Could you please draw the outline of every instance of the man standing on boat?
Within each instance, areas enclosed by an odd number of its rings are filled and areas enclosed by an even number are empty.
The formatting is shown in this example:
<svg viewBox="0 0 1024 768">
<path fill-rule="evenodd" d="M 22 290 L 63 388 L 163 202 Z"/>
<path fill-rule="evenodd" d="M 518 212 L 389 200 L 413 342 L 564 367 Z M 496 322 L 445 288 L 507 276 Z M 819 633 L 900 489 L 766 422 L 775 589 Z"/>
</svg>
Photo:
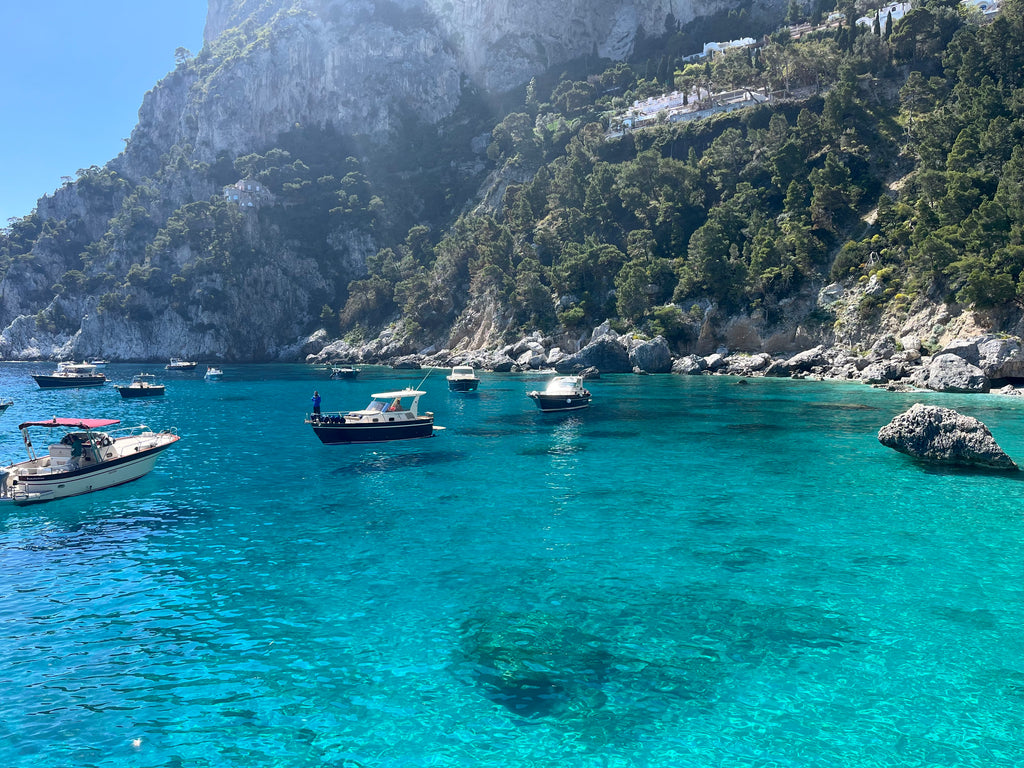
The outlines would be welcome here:
<svg viewBox="0 0 1024 768">
<path fill-rule="evenodd" d="M 321 397 L 316 389 L 312 397 L 313 409 L 313 415 L 319 415 L 320 413 Z"/>
</svg>

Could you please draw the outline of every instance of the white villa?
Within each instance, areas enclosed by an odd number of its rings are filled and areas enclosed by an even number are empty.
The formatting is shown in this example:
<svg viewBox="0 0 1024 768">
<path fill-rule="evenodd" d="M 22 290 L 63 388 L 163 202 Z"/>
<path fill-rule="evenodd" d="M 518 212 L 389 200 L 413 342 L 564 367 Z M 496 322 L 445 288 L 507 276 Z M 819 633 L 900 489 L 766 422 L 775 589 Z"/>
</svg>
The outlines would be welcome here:
<svg viewBox="0 0 1024 768">
<path fill-rule="evenodd" d="M 891 3 L 881 7 L 877 10 L 881 32 L 885 33 L 886 22 L 890 14 L 894 23 L 903 18 L 910 10 L 912 6 L 910 2 L 899 2 L 897 3 Z M 874 22 L 874 16 L 865 16 L 857 19 L 856 24 L 862 26 L 871 27 Z"/>
</svg>

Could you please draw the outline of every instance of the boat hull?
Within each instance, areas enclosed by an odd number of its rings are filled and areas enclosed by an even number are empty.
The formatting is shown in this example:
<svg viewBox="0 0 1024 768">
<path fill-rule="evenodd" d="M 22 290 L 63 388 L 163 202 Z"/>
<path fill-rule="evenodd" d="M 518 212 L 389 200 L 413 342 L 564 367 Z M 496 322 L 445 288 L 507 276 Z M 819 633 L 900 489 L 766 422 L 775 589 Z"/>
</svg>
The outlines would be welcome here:
<svg viewBox="0 0 1024 768">
<path fill-rule="evenodd" d="M 37 374 L 32 376 L 40 388 L 46 389 L 101 386 L 106 383 L 106 378 L 104 374 L 66 376 Z"/>
<path fill-rule="evenodd" d="M 479 384 L 479 379 L 448 379 L 448 387 L 451 392 L 476 392 Z"/>
<path fill-rule="evenodd" d="M 360 423 L 353 424 L 331 423 L 327 421 L 310 421 L 315 434 L 326 445 L 377 443 L 403 440 L 429 438 L 433 436 L 433 417 L 401 422 L 372 424 Z"/>
<path fill-rule="evenodd" d="M 128 386 L 124 387 L 117 387 L 121 397 L 126 399 L 135 398 L 150 397 L 161 396 L 165 394 L 165 389 L 163 386 L 141 387 L 133 387 Z"/>
<path fill-rule="evenodd" d="M 556 412 L 578 410 L 586 408 L 590 405 L 591 398 L 591 394 L 581 395 L 568 395 L 564 394 L 556 395 L 550 395 L 542 393 L 530 393 L 529 395 L 535 402 L 539 409 L 543 412 Z"/>
<path fill-rule="evenodd" d="M 160 453 L 179 439 L 175 437 L 163 444 L 94 466 L 59 473 L 20 476 L 9 497 L 4 497 L 1 501 L 17 504 L 27 504 L 79 495 L 120 485 L 140 478 L 152 470 Z"/>
</svg>

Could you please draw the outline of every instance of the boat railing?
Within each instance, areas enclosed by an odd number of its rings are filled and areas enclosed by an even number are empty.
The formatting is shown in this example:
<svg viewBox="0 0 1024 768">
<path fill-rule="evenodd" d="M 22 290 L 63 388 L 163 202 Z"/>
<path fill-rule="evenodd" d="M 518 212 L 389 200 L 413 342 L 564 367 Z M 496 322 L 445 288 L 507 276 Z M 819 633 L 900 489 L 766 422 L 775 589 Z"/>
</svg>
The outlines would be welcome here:
<svg viewBox="0 0 1024 768">
<path fill-rule="evenodd" d="M 114 438 L 139 436 L 146 435 L 166 434 L 178 436 L 177 428 L 173 427 L 162 430 L 158 433 L 153 431 L 148 425 L 141 424 L 135 426 L 127 427 L 123 427 L 113 430 L 103 430 L 106 434 Z"/>
</svg>

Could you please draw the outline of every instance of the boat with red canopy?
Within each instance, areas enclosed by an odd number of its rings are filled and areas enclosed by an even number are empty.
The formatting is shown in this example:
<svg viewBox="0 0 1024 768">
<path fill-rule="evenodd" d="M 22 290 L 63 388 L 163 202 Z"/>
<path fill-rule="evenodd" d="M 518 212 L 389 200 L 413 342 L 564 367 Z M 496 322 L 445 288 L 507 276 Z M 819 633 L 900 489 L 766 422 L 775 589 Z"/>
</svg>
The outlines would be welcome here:
<svg viewBox="0 0 1024 768">
<path fill-rule="evenodd" d="M 23 422 L 19 425 L 28 456 L 28 460 L 0 467 L 0 504 L 21 504 L 73 496 L 107 488 L 138 479 L 152 470 L 160 453 L 179 439 L 175 430 L 155 432 L 144 425 L 114 430 L 107 429 L 120 424 L 118 419 L 53 418 L 49 420 Z M 58 441 L 49 444 L 46 451 L 37 453 L 30 436 L 32 428 L 64 432 Z"/>
</svg>

